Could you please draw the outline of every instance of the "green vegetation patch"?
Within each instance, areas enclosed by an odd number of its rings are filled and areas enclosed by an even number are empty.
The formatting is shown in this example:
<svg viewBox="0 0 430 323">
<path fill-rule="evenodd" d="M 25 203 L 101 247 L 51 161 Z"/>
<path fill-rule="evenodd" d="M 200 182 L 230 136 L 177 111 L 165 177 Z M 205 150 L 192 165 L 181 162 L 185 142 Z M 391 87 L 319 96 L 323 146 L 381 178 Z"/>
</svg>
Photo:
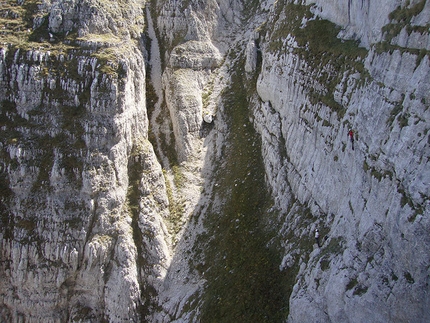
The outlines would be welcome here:
<svg viewBox="0 0 430 323">
<path fill-rule="evenodd" d="M 420 215 L 424 214 L 425 206 L 421 204 L 415 202 L 412 198 L 405 190 L 402 186 L 399 186 L 397 190 L 399 194 L 401 194 L 400 204 L 402 208 L 406 206 L 406 205 L 415 213 L 413 213 L 408 217 L 408 221 L 412 223 L 413 223 L 418 215 Z M 428 200 L 428 198 L 424 197 L 424 201 Z"/>
<path fill-rule="evenodd" d="M 323 65 L 330 64 L 335 67 L 336 70 L 341 70 L 342 64 L 348 61 L 353 62 L 358 59 L 359 61 L 358 65 L 353 63 L 353 68 L 358 68 L 363 71 L 364 67 L 361 61 L 366 56 L 368 51 L 363 47 L 359 47 L 359 42 L 354 40 L 343 40 L 337 37 L 338 33 L 340 32 L 341 28 L 335 24 L 327 20 L 317 19 L 308 21 L 304 27 L 295 29 L 293 33 L 300 47 L 308 50 L 296 50 L 308 60 L 317 58 Z"/>
<path fill-rule="evenodd" d="M 347 291 L 353 289 L 358 283 L 358 282 L 357 278 L 354 278 L 350 280 L 346 286 L 346 289 Z"/>
<path fill-rule="evenodd" d="M 305 72 L 312 73 L 311 77 L 321 85 L 322 90 L 311 89 L 309 96 L 311 103 L 316 104 L 321 103 L 329 107 L 342 119 L 346 111 L 344 107 L 334 99 L 335 88 L 340 84 L 345 73 L 351 74 L 359 73 L 361 77 L 357 85 L 366 81 L 371 76 L 364 66 L 364 59 L 368 53 L 367 49 L 359 46 L 359 42 L 355 40 L 344 40 L 337 37 L 342 28 L 329 21 L 321 19 L 310 12 L 311 6 L 289 3 L 285 4 L 284 1 L 278 1 L 275 9 L 277 22 L 271 35 L 269 45 L 269 50 L 276 53 L 291 51 L 305 61 L 309 67 Z M 285 39 L 291 35 L 297 43 L 296 47 L 292 48 L 284 45 Z"/>
<path fill-rule="evenodd" d="M 0 6 L 0 25 L 4 27 L 0 31 L 0 42 L 1 46 L 7 44 L 20 49 L 29 50 L 35 48 L 47 50 L 54 54 L 64 53 L 76 47 L 73 43 L 75 39 L 76 33 L 71 33 L 67 35 L 63 34 L 51 34 L 55 37 L 51 39 L 48 27 L 48 17 L 47 13 L 43 13 L 41 9 L 43 2 L 39 0 L 27 0 L 22 2 L 22 4 L 15 0 L 2 0 Z M 36 18 L 41 23 L 34 24 Z"/>
<path fill-rule="evenodd" d="M 359 42 L 355 40 L 343 40 L 337 37 L 341 29 L 340 27 L 330 21 L 321 19 L 313 15 L 310 10 L 311 6 L 290 3 L 283 5 L 278 0 L 277 5 L 279 22 L 277 22 L 271 36 L 271 40 L 269 44 L 269 50 L 277 52 L 281 52 L 289 48 L 280 47 L 282 41 L 290 35 L 297 41 L 298 45 L 294 50 L 312 66 L 320 67 L 330 63 L 340 71 L 344 63 L 349 63 L 346 67 L 356 69 L 360 72 L 364 72 L 364 66 L 362 61 L 369 52 L 363 47 L 359 47 Z"/>
<path fill-rule="evenodd" d="M 367 160 L 364 160 L 363 163 L 363 168 L 364 172 L 369 172 L 370 170 L 370 175 L 380 181 L 385 178 L 387 178 L 391 180 L 394 178 L 393 172 L 389 170 L 380 170 L 375 167 L 368 164 Z M 371 154 L 370 159 L 379 157 L 377 156 L 372 156 Z"/>
<path fill-rule="evenodd" d="M 424 48 L 415 48 L 403 47 L 392 44 L 392 40 L 400 34 L 403 29 L 410 35 L 414 32 L 422 34 L 428 34 L 430 29 L 430 22 L 423 26 L 414 25 L 411 23 L 412 19 L 421 13 L 424 9 L 426 0 L 422 0 L 412 5 L 409 0 L 407 0 L 404 6 L 399 6 L 389 14 L 390 23 L 382 27 L 382 32 L 384 35 L 384 41 L 376 44 L 375 48 L 379 53 L 384 52 L 389 52 L 391 53 L 396 50 L 400 51 L 402 53 L 409 53 L 417 56 L 416 62 L 416 66 L 419 66 L 423 58 L 426 56 L 430 57 L 430 52 Z"/>
<path fill-rule="evenodd" d="M 178 198 L 175 194 L 174 190 L 180 190 L 184 187 L 185 179 L 184 175 L 182 174 L 180 166 L 174 165 L 171 170 L 173 177 L 173 184 L 169 179 L 169 177 L 166 170 L 162 170 L 165 176 L 166 189 L 169 202 L 169 215 L 167 224 L 169 232 L 172 236 L 173 243 L 175 241 L 177 235 L 182 228 L 183 224 L 183 218 L 185 210 L 185 203 L 184 199 Z"/>
<path fill-rule="evenodd" d="M 421 32 L 421 33 L 426 32 L 428 33 L 428 27 L 420 26 L 412 26 L 411 21 L 414 17 L 421 13 L 425 6 L 426 0 L 422 0 L 414 5 L 410 6 L 410 2 L 411 1 L 407 0 L 403 7 L 399 5 L 396 9 L 389 14 L 390 23 L 386 25 L 382 28 L 382 32 L 385 33 L 386 40 L 389 42 L 400 33 L 403 28 L 407 29 L 408 34 L 410 34 L 414 31 Z M 430 22 L 428 25 L 430 26 Z"/>
<path fill-rule="evenodd" d="M 244 71 L 241 64 L 236 64 L 230 88 L 225 91 L 223 101 L 230 131 L 225 149 L 225 154 L 214 177 L 218 184 L 214 199 L 225 201 L 220 209 L 213 209 L 207 215 L 204 223 L 210 235 L 200 236 L 199 241 L 204 244 L 205 265 L 199 267 L 207 281 L 202 300 L 200 322 L 282 322 L 287 317 L 290 286 L 287 282 L 290 275 L 295 277 L 295 273 L 283 272 L 279 270 L 281 255 L 276 243 L 270 243 L 275 237 L 276 226 L 267 227 L 267 220 L 276 219 L 277 215 L 270 212 L 270 196 L 264 184 L 264 168 L 261 153 L 261 141 L 249 119 L 249 105 L 244 80 L 241 76 Z"/>
<path fill-rule="evenodd" d="M 0 23 L 4 28 L 0 29 L 0 47 L 5 46 L 15 49 L 22 49 L 26 51 L 36 49 L 40 51 L 50 52 L 50 58 L 53 59 L 59 55 L 63 55 L 67 57 L 83 55 L 90 55 L 98 59 L 98 68 L 101 73 L 121 77 L 124 73 L 122 64 L 117 63 L 127 54 L 131 52 L 136 44 L 134 41 L 125 41 L 122 38 L 111 33 L 101 34 L 89 34 L 81 38 L 77 38 L 77 30 L 73 30 L 69 32 L 61 32 L 55 33 L 49 30 L 49 14 L 43 11 L 43 3 L 39 0 L 24 0 L 22 5 L 15 0 L 4 0 L 1 2 L 0 15 Z M 140 33 L 139 24 L 128 26 L 128 30 L 135 30 L 135 33 Z M 67 60 L 63 64 L 72 66 L 71 70 L 76 70 L 78 64 L 72 65 Z M 127 10 L 121 2 L 119 4 L 121 10 Z M 106 8 L 112 4 L 107 3 L 102 3 Z M 64 71 L 70 68 L 63 68 Z M 74 75 L 69 75 L 73 78 Z"/>
</svg>

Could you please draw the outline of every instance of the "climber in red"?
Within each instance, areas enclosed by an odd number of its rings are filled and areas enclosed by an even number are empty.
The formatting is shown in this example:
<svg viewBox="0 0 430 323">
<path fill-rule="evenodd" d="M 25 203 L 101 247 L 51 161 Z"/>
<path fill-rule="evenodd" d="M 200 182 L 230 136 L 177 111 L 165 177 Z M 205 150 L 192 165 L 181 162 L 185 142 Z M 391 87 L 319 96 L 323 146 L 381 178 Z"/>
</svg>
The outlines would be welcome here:
<svg viewBox="0 0 430 323">
<path fill-rule="evenodd" d="M 352 150 L 354 150 L 354 134 L 351 128 L 350 130 L 349 128 L 348 135 L 350 138 L 352 146 Z"/>
</svg>

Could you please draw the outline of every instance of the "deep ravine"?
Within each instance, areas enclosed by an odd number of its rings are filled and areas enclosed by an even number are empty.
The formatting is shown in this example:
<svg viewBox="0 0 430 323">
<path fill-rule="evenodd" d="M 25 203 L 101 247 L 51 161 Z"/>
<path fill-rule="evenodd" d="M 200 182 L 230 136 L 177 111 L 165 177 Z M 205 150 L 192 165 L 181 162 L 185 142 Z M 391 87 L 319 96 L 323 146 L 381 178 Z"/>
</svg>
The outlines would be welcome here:
<svg viewBox="0 0 430 323">
<path fill-rule="evenodd" d="M 206 1 L 124 0 L 117 2 L 78 0 L 3 0 L 0 7 L 0 131 L 0 321 L 11 322 L 302 322 L 430 322 L 429 270 L 430 192 L 430 51 L 429 42 L 430 2 L 426 0 L 335 3 L 325 0 L 312 3 L 284 0 L 272 1 L 210 0 Z M 317 227 L 321 233 L 321 247 L 316 245 L 313 235 Z M 354 130 L 354 151 L 348 139 L 348 129 Z"/>
</svg>

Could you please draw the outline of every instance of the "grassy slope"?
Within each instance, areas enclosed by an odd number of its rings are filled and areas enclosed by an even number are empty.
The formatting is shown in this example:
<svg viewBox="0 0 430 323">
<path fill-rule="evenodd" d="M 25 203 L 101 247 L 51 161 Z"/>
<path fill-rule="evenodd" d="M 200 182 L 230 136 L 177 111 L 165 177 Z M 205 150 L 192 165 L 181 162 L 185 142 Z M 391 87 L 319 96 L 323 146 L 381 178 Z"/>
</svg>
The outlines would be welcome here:
<svg viewBox="0 0 430 323">
<path fill-rule="evenodd" d="M 288 308 L 289 288 L 286 279 L 286 273 L 279 272 L 280 254 L 275 243 L 269 243 L 276 233 L 268 230 L 265 222 L 277 216 L 269 212 L 270 197 L 264 183 L 264 168 L 261 153 L 261 141 L 249 119 L 249 105 L 243 75 L 243 64 L 234 68 L 231 87 L 225 92 L 224 102 L 225 112 L 229 119 L 228 124 L 231 131 L 226 144 L 226 152 L 215 176 L 219 185 L 215 195 L 224 202 L 221 211 L 208 214 L 205 225 L 210 235 L 206 237 L 205 257 L 207 267 L 204 272 L 207 283 L 201 310 L 201 322 L 281 322 Z"/>
</svg>

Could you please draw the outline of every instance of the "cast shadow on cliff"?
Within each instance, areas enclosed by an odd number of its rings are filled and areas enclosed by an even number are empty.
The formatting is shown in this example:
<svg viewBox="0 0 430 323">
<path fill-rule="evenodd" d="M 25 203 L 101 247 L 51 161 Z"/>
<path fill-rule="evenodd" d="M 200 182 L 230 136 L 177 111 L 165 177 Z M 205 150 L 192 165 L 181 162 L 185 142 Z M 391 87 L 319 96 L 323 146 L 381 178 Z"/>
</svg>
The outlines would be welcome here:
<svg viewBox="0 0 430 323">
<path fill-rule="evenodd" d="M 199 133 L 200 138 L 206 138 L 215 127 L 215 122 L 216 122 L 213 118 L 212 122 L 210 122 L 202 121 Z"/>
</svg>

